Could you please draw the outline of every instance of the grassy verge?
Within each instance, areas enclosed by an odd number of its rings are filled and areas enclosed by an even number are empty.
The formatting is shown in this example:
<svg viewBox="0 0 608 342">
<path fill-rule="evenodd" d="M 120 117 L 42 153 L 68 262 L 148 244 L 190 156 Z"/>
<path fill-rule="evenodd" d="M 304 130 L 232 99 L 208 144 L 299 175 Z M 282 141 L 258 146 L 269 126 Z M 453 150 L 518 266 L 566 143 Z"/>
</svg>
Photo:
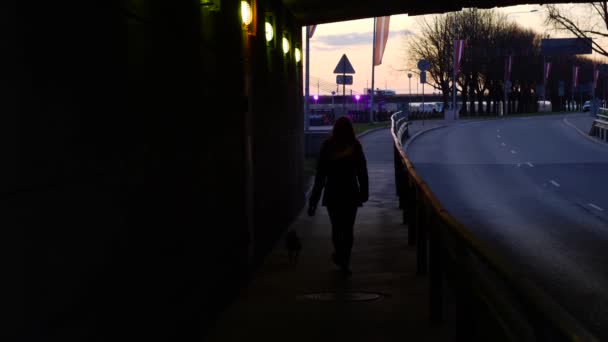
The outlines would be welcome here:
<svg viewBox="0 0 608 342">
<path fill-rule="evenodd" d="M 390 127 L 391 124 L 389 120 L 385 122 L 369 123 L 354 123 L 353 125 L 355 130 L 355 134 L 360 134 L 368 130 L 374 129 L 377 128 Z"/>
</svg>

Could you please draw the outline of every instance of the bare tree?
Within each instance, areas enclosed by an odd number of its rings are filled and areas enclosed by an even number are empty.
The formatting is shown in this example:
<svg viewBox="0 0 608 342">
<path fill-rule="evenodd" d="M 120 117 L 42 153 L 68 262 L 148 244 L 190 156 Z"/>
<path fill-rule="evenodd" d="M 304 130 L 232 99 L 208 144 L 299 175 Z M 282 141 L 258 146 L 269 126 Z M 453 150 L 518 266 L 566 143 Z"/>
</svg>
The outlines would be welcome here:
<svg viewBox="0 0 608 342">
<path fill-rule="evenodd" d="M 593 79 L 593 61 L 578 56 L 548 57 L 543 58 L 541 51 L 541 43 L 543 36 L 533 30 L 525 29 L 493 10 L 481 10 L 473 8 L 454 13 L 435 16 L 430 19 L 422 18 L 420 22 L 420 34 L 409 38 L 407 42 L 407 53 L 406 64 L 413 65 L 420 59 L 426 59 L 430 62 L 429 77 L 434 82 L 430 85 L 442 92 L 444 104 L 448 103 L 454 85 L 452 81 L 454 32 L 467 42 L 456 82 L 456 86 L 463 104 L 470 104 L 461 108 L 461 115 L 482 115 L 497 114 L 499 102 L 504 101 L 507 92 L 508 113 L 520 113 L 537 111 L 539 97 L 538 86 L 544 84 L 543 65 L 545 58 L 551 58 L 552 66 L 544 96 L 554 103 L 554 110 L 564 109 L 564 101 L 568 99 L 572 100 L 574 92 L 581 102 L 583 97 L 591 95 L 583 93 L 580 89 L 591 89 L 588 85 Z M 575 90 L 572 86 L 572 68 L 574 64 L 581 67 L 580 85 L 584 85 Z M 511 55 L 512 67 L 509 82 L 505 82 L 507 57 Z M 606 96 L 608 84 L 599 84 L 596 93 Z M 592 9 L 598 12 L 602 7 L 596 5 Z M 454 31 L 454 15 L 458 24 Z"/>
<path fill-rule="evenodd" d="M 599 54 L 608 57 L 608 51 L 601 46 L 600 40 L 608 38 L 608 1 L 603 2 L 593 2 L 582 5 L 578 5 L 580 10 L 588 10 L 586 14 L 582 14 L 579 10 L 578 13 L 572 5 L 568 6 L 551 4 L 546 5 L 547 13 L 546 24 L 555 30 L 568 32 L 579 38 L 592 38 L 592 49 Z M 585 5 L 587 8 L 580 7 Z"/>
<path fill-rule="evenodd" d="M 409 38 L 407 44 L 408 64 L 414 64 L 420 59 L 427 59 L 430 63 L 430 77 L 435 83 L 434 87 L 442 92 L 444 104 L 448 102 L 454 85 L 452 81 L 453 65 L 454 15 L 457 23 L 456 31 L 459 39 L 463 39 L 467 41 L 456 82 L 456 86 L 462 97 L 463 102 L 470 102 L 469 108 L 472 113 L 482 113 L 482 101 L 486 101 L 486 113 L 490 112 L 490 103 L 502 100 L 501 91 L 503 84 L 504 58 L 508 51 L 516 51 L 516 54 L 526 50 L 529 54 L 533 47 L 534 34 L 523 30 L 514 24 L 507 21 L 505 17 L 492 10 L 482 10 L 471 8 L 459 12 L 436 16 L 429 20 L 423 17 L 419 22 L 420 28 L 420 34 Z M 463 106 L 463 114 L 468 114 L 468 110 Z"/>
<path fill-rule="evenodd" d="M 421 33 L 419 36 L 409 37 L 407 52 L 407 64 L 412 65 L 416 65 L 417 61 L 424 59 L 428 60 L 430 64 L 429 74 L 432 81 L 431 86 L 436 89 L 441 91 L 443 95 L 443 103 L 447 104 L 451 88 L 450 84 L 452 65 L 453 47 L 451 43 L 453 40 L 453 28 L 448 24 L 450 16 L 448 15 L 444 17 L 435 17 L 430 21 L 423 17 L 419 22 L 421 29 Z"/>
</svg>

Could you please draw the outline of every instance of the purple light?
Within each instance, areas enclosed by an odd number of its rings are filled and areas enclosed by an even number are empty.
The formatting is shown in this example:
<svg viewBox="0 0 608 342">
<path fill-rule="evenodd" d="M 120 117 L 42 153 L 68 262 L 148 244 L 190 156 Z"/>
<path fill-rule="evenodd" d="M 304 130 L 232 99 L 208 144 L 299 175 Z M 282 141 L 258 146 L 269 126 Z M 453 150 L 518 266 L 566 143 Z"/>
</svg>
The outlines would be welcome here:
<svg viewBox="0 0 608 342">
<path fill-rule="evenodd" d="M 318 95 L 314 95 L 314 97 L 313 97 L 316 102 L 319 98 L 319 96 Z"/>
<path fill-rule="evenodd" d="M 358 102 L 360 99 L 360 95 L 356 94 L 358 95 L 355 95 L 355 98 Z"/>
</svg>

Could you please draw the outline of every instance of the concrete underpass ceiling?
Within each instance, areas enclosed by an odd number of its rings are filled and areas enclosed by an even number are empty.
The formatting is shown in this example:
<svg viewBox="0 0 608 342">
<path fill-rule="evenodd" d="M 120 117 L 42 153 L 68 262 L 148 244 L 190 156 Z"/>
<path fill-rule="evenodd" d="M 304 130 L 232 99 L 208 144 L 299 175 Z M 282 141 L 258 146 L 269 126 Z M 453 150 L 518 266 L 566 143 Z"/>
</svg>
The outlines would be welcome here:
<svg viewBox="0 0 608 342">
<path fill-rule="evenodd" d="M 426 0 L 281 0 L 284 4 L 294 15 L 301 25 L 318 24 L 390 15 L 399 14 L 420 15 L 455 11 L 472 7 L 483 8 L 504 7 L 518 5 L 554 3 L 580 3 L 589 1 L 559 1 L 542 2 L 507 0 L 454 0 L 448 1 Z"/>
</svg>

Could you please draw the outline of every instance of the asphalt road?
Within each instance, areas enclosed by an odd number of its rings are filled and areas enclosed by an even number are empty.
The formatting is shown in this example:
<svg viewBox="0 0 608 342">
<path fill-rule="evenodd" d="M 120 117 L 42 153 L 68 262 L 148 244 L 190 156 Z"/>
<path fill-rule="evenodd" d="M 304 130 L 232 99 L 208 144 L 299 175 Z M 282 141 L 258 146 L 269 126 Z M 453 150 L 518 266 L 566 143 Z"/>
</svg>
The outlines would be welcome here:
<svg viewBox="0 0 608 342">
<path fill-rule="evenodd" d="M 458 220 L 510 261 L 528 277 L 544 289 L 601 340 L 608 340 L 608 145 L 591 141 L 564 122 L 564 115 L 494 120 L 475 123 L 458 124 L 424 133 L 410 143 L 407 152 L 416 169 L 448 211 Z"/>
</svg>

